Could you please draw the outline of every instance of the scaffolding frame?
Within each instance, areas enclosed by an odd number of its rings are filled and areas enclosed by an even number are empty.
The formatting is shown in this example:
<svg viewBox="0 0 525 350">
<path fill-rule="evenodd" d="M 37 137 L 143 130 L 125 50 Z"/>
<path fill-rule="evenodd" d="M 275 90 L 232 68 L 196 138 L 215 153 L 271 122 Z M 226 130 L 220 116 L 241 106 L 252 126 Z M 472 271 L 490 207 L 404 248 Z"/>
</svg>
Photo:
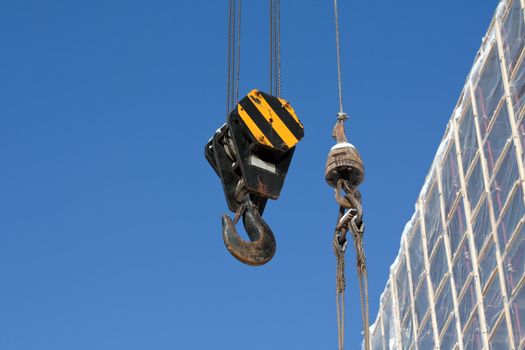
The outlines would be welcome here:
<svg viewBox="0 0 525 350">
<path fill-rule="evenodd" d="M 388 281 L 381 298 L 377 318 L 370 328 L 372 349 L 396 349 L 521 349 L 525 347 L 525 164 L 525 0 L 501 0 L 468 77 L 415 206 L 415 212 L 403 231 L 399 254 L 391 267 Z"/>
</svg>

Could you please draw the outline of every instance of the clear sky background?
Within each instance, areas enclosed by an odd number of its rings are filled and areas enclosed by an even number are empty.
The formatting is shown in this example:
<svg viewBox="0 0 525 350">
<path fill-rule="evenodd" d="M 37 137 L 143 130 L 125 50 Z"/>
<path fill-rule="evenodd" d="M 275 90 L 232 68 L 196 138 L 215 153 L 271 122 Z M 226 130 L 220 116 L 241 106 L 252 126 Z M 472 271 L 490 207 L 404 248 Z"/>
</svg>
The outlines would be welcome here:
<svg viewBox="0 0 525 350">
<path fill-rule="evenodd" d="M 323 175 L 327 152 L 334 143 L 330 136 L 338 108 L 333 10 L 331 0 L 282 0 L 282 51 L 283 97 L 289 100 L 303 122 L 306 135 L 297 148 L 280 200 L 268 202 L 264 217 L 276 234 L 278 251 L 271 263 L 257 268 L 245 266 L 230 256 L 222 242 L 220 217 L 227 209 L 220 182 L 203 157 L 204 144 L 224 121 L 227 23 L 227 1 L 17 1 L 1 0 L 0 5 L 0 350 L 141 349 L 336 349 L 335 262 L 330 243 L 338 208 Z M 413 212 L 416 199 L 476 53 L 496 7 L 497 0 L 425 1 L 344 1 L 340 1 L 345 108 L 352 118 L 347 122 L 350 140 L 358 147 L 366 164 L 366 181 L 362 188 L 367 232 L 365 241 L 369 272 L 371 320 L 375 317 L 391 264 L 398 252 L 401 231 Z M 241 94 L 253 88 L 267 89 L 267 1 L 244 1 Z M 353 254 L 348 254 L 347 349 L 357 349 L 362 337 Z"/>
</svg>

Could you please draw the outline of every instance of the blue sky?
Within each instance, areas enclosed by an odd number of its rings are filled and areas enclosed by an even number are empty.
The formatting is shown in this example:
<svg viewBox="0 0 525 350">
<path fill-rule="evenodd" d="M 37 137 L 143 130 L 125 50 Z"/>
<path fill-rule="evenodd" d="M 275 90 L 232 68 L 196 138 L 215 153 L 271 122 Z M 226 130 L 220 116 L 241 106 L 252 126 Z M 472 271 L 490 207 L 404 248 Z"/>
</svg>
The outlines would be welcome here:
<svg viewBox="0 0 525 350">
<path fill-rule="evenodd" d="M 268 202 L 264 217 L 276 234 L 278 251 L 271 263 L 257 269 L 240 264 L 225 250 L 221 236 L 220 216 L 228 210 L 219 181 L 203 157 L 204 144 L 224 120 L 227 10 L 227 1 L 0 1 L 0 350 L 47 349 L 328 349 L 337 347 L 335 304 L 335 263 L 330 240 L 338 209 L 323 176 L 326 155 L 333 142 L 330 136 L 338 107 L 332 1 L 325 0 L 282 1 L 282 51 L 283 97 L 290 101 L 305 126 L 305 139 L 298 145 L 280 200 Z M 389 1 L 373 1 L 340 1 L 345 108 L 352 118 L 347 122 L 349 138 L 360 150 L 366 166 L 366 180 L 363 186 L 371 318 L 375 316 L 391 263 L 397 255 L 402 228 L 413 212 L 414 204 L 478 48 L 498 1 Z M 253 88 L 267 89 L 267 2 L 244 1 L 241 94 Z M 353 256 L 348 253 L 347 349 L 356 349 L 362 338 Z"/>
</svg>

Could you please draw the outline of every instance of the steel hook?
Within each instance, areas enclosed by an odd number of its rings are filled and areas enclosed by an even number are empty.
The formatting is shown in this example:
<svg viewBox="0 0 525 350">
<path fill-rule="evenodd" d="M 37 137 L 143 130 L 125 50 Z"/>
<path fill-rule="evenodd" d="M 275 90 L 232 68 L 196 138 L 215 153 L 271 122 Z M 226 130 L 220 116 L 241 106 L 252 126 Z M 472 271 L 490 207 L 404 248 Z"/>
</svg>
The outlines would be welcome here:
<svg viewBox="0 0 525 350">
<path fill-rule="evenodd" d="M 228 215 L 223 215 L 222 220 L 222 233 L 224 242 L 229 252 L 238 260 L 246 264 L 254 266 L 262 265 L 271 260 L 275 253 L 276 249 L 276 243 L 274 235 L 270 228 L 262 218 L 258 209 L 247 196 L 243 206 L 243 223 L 246 231 L 250 239 L 250 242 L 244 241 L 237 231 L 233 221 Z"/>
</svg>

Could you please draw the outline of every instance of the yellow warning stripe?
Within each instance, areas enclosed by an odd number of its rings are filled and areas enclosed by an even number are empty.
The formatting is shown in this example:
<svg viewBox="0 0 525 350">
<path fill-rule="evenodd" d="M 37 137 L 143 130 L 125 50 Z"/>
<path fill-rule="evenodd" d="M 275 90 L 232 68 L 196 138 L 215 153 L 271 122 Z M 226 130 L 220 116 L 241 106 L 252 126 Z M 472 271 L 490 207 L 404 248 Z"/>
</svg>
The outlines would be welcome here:
<svg viewBox="0 0 525 350">
<path fill-rule="evenodd" d="M 294 110 L 291 106 L 289 102 L 283 99 L 279 98 L 278 99 L 282 105 L 289 113 L 300 126 L 302 128 L 304 128 L 302 124 L 298 118 Z"/>
<path fill-rule="evenodd" d="M 279 136 L 289 148 L 295 146 L 298 142 L 298 140 L 288 128 L 280 118 L 276 112 L 272 109 L 268 103 L 261 94 L 257 94 L 257 90 L 252 90 L 248 95 L 253 103 L 261 114 L 268 122 L 277 133 Z"/>
<path fill-rule="evenodd" d="M 240 104 L 237 105 L 237 110 L 239 115 L 251 132 L 256 138 L 260 143 L 266 145 L 270 147 L 274 147 L 272 144 L 248 114 Z"/>
</svg>

